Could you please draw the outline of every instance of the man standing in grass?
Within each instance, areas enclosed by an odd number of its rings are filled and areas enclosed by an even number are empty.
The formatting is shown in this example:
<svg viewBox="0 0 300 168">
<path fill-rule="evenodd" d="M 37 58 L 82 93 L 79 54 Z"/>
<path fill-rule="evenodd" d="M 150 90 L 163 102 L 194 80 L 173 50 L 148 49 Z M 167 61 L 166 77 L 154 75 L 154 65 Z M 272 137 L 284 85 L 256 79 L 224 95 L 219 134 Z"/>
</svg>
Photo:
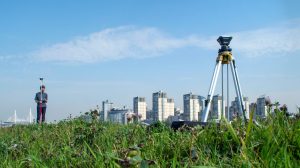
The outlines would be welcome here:
<svg viewBox="0 0 300 168">
<path fill-rule="evenodd" d="M 37 123 L 40 123 L 45 122 L 45 118 L 46 110 L 47 105 L 46 104 L 48 100 L 48 96 L 46 92 L 45 91 L 45 86 L 43 85 L 41 86 L 40 87 L 40 92 L 36 93 L 35 97 L 35 101 L 37 104 L 37 120 L 36 118 Z"/>
</svg>

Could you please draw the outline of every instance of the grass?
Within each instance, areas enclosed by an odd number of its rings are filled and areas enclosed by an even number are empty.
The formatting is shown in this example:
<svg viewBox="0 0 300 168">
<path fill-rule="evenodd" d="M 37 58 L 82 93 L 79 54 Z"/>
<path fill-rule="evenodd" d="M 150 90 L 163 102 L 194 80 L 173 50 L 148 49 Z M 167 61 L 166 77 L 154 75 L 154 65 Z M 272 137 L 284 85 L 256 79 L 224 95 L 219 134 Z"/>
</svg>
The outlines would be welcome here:
<svg viewBox="0 0 300 168">
<path fill-rule="evenodd" d="M 90 123 L 77 119 L 62 121 L 56 124 L 35 125 L 21 126 L 21 125 L 0 129 L 0 161 L 1 167 L 146 167 L 195 167 L 199 166 L 216 167 L 300 167 L 300 120 L 287 118 L 282 111 L 275 109 L 275 113 L 257 125 L 250 121 L 246 126 L 239 119 L 230 124 L 223 120 L 220 126 L 212 124 L 204 128 L 199 127 L 186 130 L 173 131 L 165 123 L 160 123 L 154 127 L 154 126 L 147 127 L 137 124 L 122 125 L 110 123 L 104 123 L 94 121 Z"/>
</svg>

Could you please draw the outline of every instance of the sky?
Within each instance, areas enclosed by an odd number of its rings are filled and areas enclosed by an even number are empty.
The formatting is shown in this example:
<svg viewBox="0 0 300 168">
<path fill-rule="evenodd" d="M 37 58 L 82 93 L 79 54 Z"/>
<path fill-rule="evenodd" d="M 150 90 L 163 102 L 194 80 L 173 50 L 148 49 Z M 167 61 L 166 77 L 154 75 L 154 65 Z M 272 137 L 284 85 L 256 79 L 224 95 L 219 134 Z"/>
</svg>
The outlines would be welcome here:
<svg viewBox="0 0 300 168">
<path fill-rule="evenodd" d="M 210 84 L 219 46 L 216 40 L 220 35 L 233 37 L 231 45 L 237 66 L 243 95 L 248 96 L 251 102 L 255 102 L 260 95 L 268 95 L 273 102 L 278 101 L 282 104 L 287 104 L 290 112 L 295 112 L 299 101 L 300 63 L 300 1 L 294 0 L 254 0 L 250 1 L 240 0 L 199 1 L 195 0 L 186 1 L 172 0 L 159 1 L 155 0 L 98 1 L 94 0 L 53 0 L 49 1 L 31 0 L 24 1 L 23 0 L 0 1 L 0 120 L 6 121 L 16 110 L 19 118 L 26 118 L 31 107 L 34 114 L 37 108 L 34 99 L 35 94 L 39 89 L 39 77 L 44 77 L 49 100 L 46 117 L 48 121 L 62 120 L 71 114 L 75 116 L 101 105 L 102 101 L 107 99 L 113 102 L 117 107 L 126 106 L 132 109 L 133 97 L 138 96 L 146 97 L 147 103 L 151 109 L 152 93 L 161 90 L 167 92 L 168 96 L 175 99 L 175 107 L 183 107 L 183 94 L 192 92 L 206 97 Z M 231 81 L 230 86 L 230 96 L 232 100 L 235 92 Z M 220 93 L 220 81 L 215 94 Z"/>
</svg>

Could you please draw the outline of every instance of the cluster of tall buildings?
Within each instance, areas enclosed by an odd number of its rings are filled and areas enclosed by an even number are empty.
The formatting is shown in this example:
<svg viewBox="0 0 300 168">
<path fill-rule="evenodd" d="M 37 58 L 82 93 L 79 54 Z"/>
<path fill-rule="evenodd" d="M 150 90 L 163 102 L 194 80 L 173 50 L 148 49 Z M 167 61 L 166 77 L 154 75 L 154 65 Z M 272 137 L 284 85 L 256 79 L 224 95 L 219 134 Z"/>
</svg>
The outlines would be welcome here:
<svg viewBox="0 0 300 168">
<path fill-rule="evenodd" d="M 100 113 L 100 120 L 104 121 L 108 121 L 113 122 L 125 124 L 132 122 L 134 122 L 134 120 L 138 119 L 138 115 L 137 115 L 130 109 L 126 108 L 126 106 L 125 106 L 121 108 L 117 108 L 113 106 L 113 103 L 107 100 L 102 102 L 102 109 Z"/>
<path fill-rule="evenodd" d="M 160 121 L 169 121 L 169 122 L 181 120 L 190 121 L 200 121 L 202 113 L 205 107 L 205 103 L 206 101 L 205 97 L 191 93 L 185 94 L 183 96 L 183 110 L 176 108 L 174 103 L 174 99 L 168 97 L 166 92 L 160 91 L 152 94 L 152 110 L 147 105 L 145 97 L 133 97 L 133 110 L 130 109 L 124 106 L 123 108 L 117 108 L 113 106 L 113 103 L 107 100 L 102 102 L 102 109 L 100 112 L 100 120 L 104 121 L 108 121 L 121 123 L 125 124 L 130 122 L 139 121 L 149 122 Z M 222 115 L 229 120 L 233 120 L 236 116 L 243 116 L 239 111 L 239 106 L 237 98 L 229 104 L 231 106 L 227 107 L 226 101 L 222 101 L 222 95 L 215 95 L 213 97 L 209 115 L 209 120 L 220 120 Z M 243 97 L 243 104 L 246 114 L 246 118 L 250 118 L 250 111 L 253 110 L 254 112 L 254 117 L 259 117 L 263 118 L 267 116 L 267 112 L 266 97 L 261 97 L 257 99 L 256 103 L 250 103 L 248 97 Z"/>
</svg>

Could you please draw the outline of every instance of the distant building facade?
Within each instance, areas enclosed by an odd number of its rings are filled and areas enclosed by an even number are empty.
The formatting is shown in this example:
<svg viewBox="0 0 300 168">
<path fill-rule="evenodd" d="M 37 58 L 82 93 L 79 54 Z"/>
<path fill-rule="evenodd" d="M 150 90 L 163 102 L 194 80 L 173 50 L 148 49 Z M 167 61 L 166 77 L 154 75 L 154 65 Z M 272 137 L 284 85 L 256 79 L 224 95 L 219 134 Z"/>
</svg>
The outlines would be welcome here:
<svg viewBox="0 0 300 168">
<path fill-rule="evenodd" d="M 174 99 L 168 98 L 166 93 L 161 91 L 155 93 L 153 93 L 152 98 L 152 104 L 153 102 L 152 109 L 153 107 L 152 111 L 154 119 L 154 121 L 165 121 L 167 120 L 169 116 L 174 116 Z"/>
<path fill-rule="evenodd" d="M 268 114 L 266 101 L 266 97 L 263 96 L 263 97 L 258 98 L 256 104 L 256 118 L 259 117 L 259 118 L 263 118 L 267 117 Z"/>
<path fill-rule="evenodd" d="M 243 112 L 242 114 L 239 110 L 239 106 L 238 99 L 239 98 L 235 97 L 235 100 L 231 102 L 231 105 L 229 109 L 229 120 L 233 120 L 233 118 L 238 117 L 236 116 L 243 117 Z M 249 119 L 250 115 L 250 105 L 248 97 L 243 97 L 243 100 L 242 101 L 245 111 L 246 118 Z"/>
<path fill-rule="evenodd" d="M 222 96 L 218 95 L 214 95 L 216 96 L 213 96 L 212 103 L 212 107 L 211 112 L 209 117 L 211 118 L 209 119 L 217 119 L 217 120 L 221 119 L 222 111 Z M 225 106 L 224 108 L 224 113 L 225 111 Z M 225 102 L 224 103 L 225 105 Z"/>
<path fill-rule="evenodd" d="M 184 119 L 188 121 L 198 121 L 201 109 L 199 96 L 191 93 L 183 95 L 184 113 Z"/>
<path fill-rule="evenodd" d="M 138 115 L 139 117 L 140 115 L 140 120 L 146 120 L 147 118 L 147 105 L 145 99 L 145 97 L 134 97 L 133 100 L 133 109 L 134 113 Z"/>
<path fill-rule="evenodd" d="M 125 108 L 120 109 L 116 108 L 113 108 L 109 113 L 108 118 L 110 122 L 118 123 L 122 124 L 126 124 L 131 123 L 135 121 L 138 121 L 138 116 L 130 110 Z"/>
<path fill-rule="evenodd" d="M 167 118 L 175 115 L 175 106 L 174 99 L 172 98 L 168 98 L 167 101 L 167 108 L 168 106 L 167 113 L 168 111 L 167 115 Z"/>
<path fill-rule="evenodd" d="M 246 118 L 249 119 L 250 117 L 250 105 L 249 98 L 247 97 L 243 97 L 243 105 L 245 110 Z"/>
<path fill-rule="evenodd" d="M 111 101 L 105 100 L 107 101 L 103 101 L 102 104 L 102 110 L 100 114 L 100 120 L 104 121 L 108 121 L 108 115 L 112 108 L 113 103 L 109 102 Z"/>
<path fill-rule="evenodd" d="M 154 115 L 152 110 L 147 109 L 146 114 L 146 119 L 149 120 L 153 120 L 154 119 Z"/>
</svg>

